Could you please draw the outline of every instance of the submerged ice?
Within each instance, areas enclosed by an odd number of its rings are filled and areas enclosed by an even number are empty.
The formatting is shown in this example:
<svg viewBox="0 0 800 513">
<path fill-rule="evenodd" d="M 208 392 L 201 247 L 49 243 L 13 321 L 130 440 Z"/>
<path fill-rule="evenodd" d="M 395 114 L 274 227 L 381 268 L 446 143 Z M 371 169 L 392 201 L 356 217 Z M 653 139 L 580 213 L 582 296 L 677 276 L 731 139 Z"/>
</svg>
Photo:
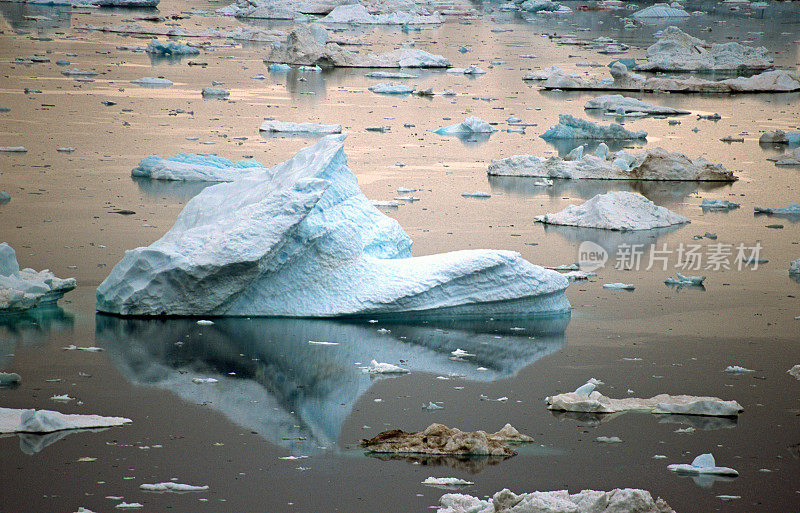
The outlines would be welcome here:
<svg viewBox="0 0 800 513">
<path fill-rule="evenodd" d="M 324 317 L 422 312 L 452 316 L 520 315 L 566 313 L 570 308 L 564 292 L 569 282 L 558 273 L 535 266 L 511 251 L 469 250 L 411 258 L 411 241 L 398 223 L 379 212 L 364 196 L 347 165 L 342 136 L 328 136 L 274 168 L 248 173 L 237 181 L 208 187 L 188 202 L 170 231 L 152 245 L 128 251 L 97 289 L 97 310 L 122 315 L 239 316 L 307 316 Z"/>
</svg>

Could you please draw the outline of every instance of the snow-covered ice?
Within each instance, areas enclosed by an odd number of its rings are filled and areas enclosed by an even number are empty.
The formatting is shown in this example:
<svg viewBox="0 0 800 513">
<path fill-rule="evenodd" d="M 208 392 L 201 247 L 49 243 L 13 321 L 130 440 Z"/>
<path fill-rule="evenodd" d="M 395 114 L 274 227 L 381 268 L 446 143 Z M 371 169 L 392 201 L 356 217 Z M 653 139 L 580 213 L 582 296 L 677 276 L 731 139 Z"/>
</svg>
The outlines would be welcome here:
<svg viewBox="0 0 800 513">
<path fill-rule="evenodd" d="M 585 490 L 571 495 L 568 490 L 551 491 L 516 494 L 507 489 L 495 493 L 491 499 L 485 500 L 468 495 L 455 493 L 442 495 L 440 503 L 437 513 L 499 513 L 503 512 L 514 513 L 596 513 L 600 512 L 617 513 L 676 513 L 662 498 L 653 499 L 652 495 L 646 490 L 625 488 L 606 491 Z"/>
<path fill-rule="evenodd" d="M 661 106 L 645 102 L 637 99 L 617 94 L 598 97 L 588 100 L 584 107 L 587 110 L 593 110 L 597 109 L 612 112 L 616 114 L 635 113 L 640 113 L 660 115 L 678 115 L 689 114 L 689 111 L 666 107 Z"/>
<path fill-rule="evenodd" d="M 435 130 L 434 133 L 441 135 L 458 135 L 480 133 L 490 134 L 498 131 L 487 122 L 475 116 L 470 116 L 460 123 L 455 124 Z"/>
<path fill-rule="evenodd" d="M 371 374 L 403 374 L 411 372 L 406 368 L 400 367 L 396 365 L 384 362 L 378 362 L 373 359 L 367 367 L 364 367 L 364 372 Z"/>
<path fill-rule="evenodd" d="M 29 268 L 20 269 L 16 256 L 16 251 L 3 241 L 0 245 L 0 313 L 6 313 L 27 310 L 41 305 L 54 303 L 64 295 L 76 287 L 76 280 L 72 278 L 63 279 L 55 277 L 53 273 L 46 269 L 38 272 Z"/>
<path fill-rule="evenodd" d="M 584 154 L 582 150 L 563 157 L 554 156 L 546 158 L 529 155 L 517 155 L 501 159 L 493 160 L 487 170 L 489 175 L 571 179 L 644 180 L 667 181 L 734 181 L 738 178 L 720 164 L 713 164 L 701 157 L 692 160 L 680 152 L 669 152 L 660 148 L 649 149 L 639 154 L 631 154 L 624 150 L 614 153 L 609 152 L 606 144 L 602 143 L 598 146 L 595 155 Z"/>
<path fill-rule="evenodd" d="M 362 440 L 361 445 L 371 452 L 382 453 L 441 454 L 485 456 L 509 456 L 517 454 L 507 443 L 523 443 L 532 442 L 531 438 L 518 432 L 514 427 L 507 423 L 500 431 L 490 434 L 483 431 L 466 432 L 439 424 L 433 423 L 421 432 L 407 432 L 397 429 L 385 431 L 370 439 Z"/>
<path fill-rule="evenodd" d="M 611 413 L 625 411 L 648 411 L 655 414 L 674 414 L 731 417 L 736 417 L 744 409 L 737 401 L 725 401 L 715 397 L 710 397 L 660 394 L 648 399 L 633 398 L 613 399 L 605 396 L 595 390 L 595 385 L 587 384 L 580 387 L 574 392 L 560 394 L 546 398 L 548 409 L 564 411 L 600 413 Z"/>
<path fill-rule="evenodd" d="M 4 408 L 0 407 L 0 433 L 48 433 L 65 430 L 99 428 L 118 426 L 130 423 L 130 419 L 119 417 L 106 417 L 95 415 L 63 414 L 59 412 L 48 410 L 20 409 Z"/>
<path fill-rule="evenodd" d="M 463 479 L 452 477 L 427 477 L 421 484 L 432 486 L 443 487 L 458 487 L 469 486 L 474 484 L 474 482 L 468 481 Z"/>
<path fill-rule="evenodd" d="M 400 84 L 396 84 L 390 82 L 386 83 L 381 83 L 373 85 L 368 87 L 369 90 L 375 93 L 386 94 L 408 94 L 413 92 L 415 88 Z"/>
<path fill-rule="evenodd" d="M 745 368 L 737 365 L 732 365 L 734 366 L 727 366 L 724 370 L 724 372 L 733 374 L 748 373 L 755 372 L 754 370 Z"/>
<path fill-rule="evenodd" d="M 553 126 L 539 137 L 545 140 L 564 139 L 616 140 L 625 140 L 646 139 L 648 133 L 644 131 L 629 131 L 619 124 L 601 125 L 566 114 L 561 114 L 559 117 L 559 123 Z"/>
<path fill-rule="evenodd" d="M 168 481 L 169 482 L 151 483 L 144 483 L 140 485 L 140 489 L 148 491 L 161 492 L 194 492 L 205 491 L 209 489 L 208 485 L 197 486 Z"/>
<path fill-rule="evenodd" d="M 700 71 L 711 72 L 715 71 L 764 70 L 772 67 L 773 62 L 764 47 L 748 47 L 735 42 L 729 42 L 721 44 L 712 44 L 709 48 L 707 43 L 684 32 L 676 27 L 672 26 L 662 30 L 658 41 L 647 49 L 647 63 L 636 65 L 635 70 L 659 71 Z"/>
<path fill-rule="evenodd" d="M 720 467 L 716 465 L 713 455 L 709 453 L 705 453 L 698 456 L 693 460 L 691 464 L 670 464 L 667 468 L 671 471 L 682 474 L 696 475 L 705 474 L 727 476 L 735 477 L 739 475 L 737 471 L 728 467 Z"/>
<path fill-rule="evenodd" d="M 580 205 L 570 205 L 560 212 L 534 216 L 541 223 L 623 231 L 632 230 L 645 230 L 681 224 L 690 223 L 689 219 L 679 215 L 663 207 L 656 205 L 642 195 L 625 191 L 615 191 L 604 194 L 599 194 Z"/>
<path fill-rule="evenodd" d="M 688 12 L 679 7 L 673 7 L 669 4 L 665 3 L 657 3 L 635 12 L 632 16 L 635 18 L 685 18 L 691 16 Z"/>
<path fill-rule="evenodd" d="M 338 124 L 322 124 L 306 122 L 296 123 L 298 122 L 284 122 L 272 120 L 266 120 L 260 125 L 259 130 L 263 132 L 286 133 L 330 134 L 338 134 L 342 133 L 342 126 Z"/>
<path fill-rule="evenodd" d="M 158 180 L 185 181 L 229 182 L 238 179 L 246 173 L 255 170 L 264 170 L 263 166 L 252 159 L 246 159 L 235 163 L 225 158 L 213 155 L 202 155 L 182 153 L 171 157 L 165 158 L 154 156 L 150 156 L 141 160 L 138 166 L 131 171 L 132 176 Z"/>
</svg>

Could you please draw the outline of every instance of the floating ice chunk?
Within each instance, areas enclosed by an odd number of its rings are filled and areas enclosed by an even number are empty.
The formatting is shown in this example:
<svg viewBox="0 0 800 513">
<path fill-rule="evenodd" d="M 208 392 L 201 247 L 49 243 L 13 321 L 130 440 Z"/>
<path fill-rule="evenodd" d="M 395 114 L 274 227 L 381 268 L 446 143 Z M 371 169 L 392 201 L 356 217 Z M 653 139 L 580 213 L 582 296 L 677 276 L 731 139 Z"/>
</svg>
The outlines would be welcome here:
<svg viewBox="0 0 800 513">
<path fill-rule="evenodd" d="M 629 131 L 620 125 L 616 124 L 605 126 L 589 121 L 580 119 L 570 115 L 562 114 L 559 117 L 559 123 L 553 126 L 546 132 L 539 137 L 546 140 L 563 139 L 619 140 L 623 140 L 646 139 L 648 133 L 644 131 Z"/>
<path fill-rule="evenodd" d="M 390 219 L 371 206 L 346 163 L 342 136 L 328 136 L 284 163 L 260 173 L 250 173 L 236 181 L 209 187 L 189 201 L 171 230 L 150 246 L 129 251 L 97 290 L 97 309 L 124 315 L 178 315 L 202 317 L 237 315 L 328 317 L 361 314 L 375 315 L 408 312 L 470 316 L 477 315 L 559 313 L 570 310 L 564 292 L 569 282 L 556 272 L 533 266 L 514 252 L 486 250 L 464 251 L 414 258 L 410 254 L 411 240 L 395 220 Z M 181 286 L 164 287 L 171 282 Z"/>
<path fill-rule="evenodd" d="M 64 350 L 79 350 L 89 352 L 99 352 L 103 351 L 103 348 L 95 346 L 77 346 L 73 344 L 68 345 L 62 348 Z"/>
<path fill-rule="evenodd" d="M 211 384 L 218 383 L 218 379 L 208 377 L 210 378 L 194 378 L 193 377 L 192 382 L 196 384 Z"/>
<path fill-rule="evenodd" d="M 549 0 L 528 0 L 521 2 L 514 2 L 519 4 L 519 9 L 525 11 L 534 13 L 542 11 L 558 11 L 561 6 L 557 3 Z"/>
<path fill-rule="evenodd" d="M 520 433 L 509 424 L 496 433 L 489 434 L 484 431 L 464 432 L 455 428 L 449 428 L 441 424 L 433 423 L 424 430 L 419 432 L 407 432 L 397 429 L 385 431 L 370 439 L 361 440 L 361 445 L 371 452 L 382 453 L 450 454 L 455 455 L 496 456 L 511 456 L 517 454 L 509 447 L 508 443 L 529 443 L 533 439 Z"/>
<path fill-rule="evenodd" d="M 378 71 L 376 72 L 368 72 L 365 76 L 370 78 L 391 79 L 414 79 L 419 78 L 419 75 L 397 72 Z"/>
<path fill-rule="evenodd" d="M 143 508 L 143 504 L 139 503 L 136 502 L 132 503 L 123 502 L 118 504 L 114 507 L 117 509 L 136 509 Z"/>
<path fill-rule="evenodd" d="M 635 70 L 660 71 L 706 71 L 763 70 L 772 67 L 773 61 L 768 55 L 766 47 L 747 47 L 735 42 L 711 45 L 710 49 L 705 41 L 691 36 L 673 26 L 663 30 L 657 42 L 647 49 L 647 62 L 636 66 Z"/>
<path fill-rule="evenodd" d="M 402 374 L 411 372 L 407 368 L 403 368 L 389 363 L 381 362 L 380 363 L 373 359 L 370 363 L 370 365 L 364 368 L 364 372 L 371 374 Z"/>
<path fill-rule="evenodd" d="M 629 112 L 664 115 L 678 115 L 687 114 L 691 113 L 688 111 L 655 105 L 637 99 L 616 94 L 597 97 L 589 100 L 583 108 L 587 110 L 600 109 L 606 111 L 612 111 L 616 113 L 631 113 Z"/>
<path fill-rule="evenodd" d="M 726 401 L 713 397 L 699 397 L 683 395 L 673 396 L 665 394 L 661 394 L 648 399 L 633 398 L 617 399 L 608 398 L 597 391 L 591 391 L 588 395 L 580 394 L 576 391 L 548 397 L 546 399 L 548 409 L 566 411 L 602 413 L 610 413 L 637 410 L 648 411 L 655 414 L 676 413 L 674 414 L 732 417 L 737 416 L 743 409 L 737 401 Z"/>
<path fill-rule="evenodd" d="M 790 152 L 786 153 L 775 158 L 775 164 L 779 166 L 800 166 L 800 147 L 795 148 Z"/>
<path fill-rule="evenodd" d="M 165 44 L 153 38 L 144 51 L 152 55 L 176 56 L 183 55 L 197 55 L 200 53 L 199 49 L 173 41 Z"/>
<path fill-rule="evenodd" d="M 800 380 L 800 364 L 796 365 L 795 365 L 790 369 L 786 372 L 788 373 L 792 376 L 799 380 Z"/>
<path fill-rule="evenodd" d="M 318 65 L 324 67 L 364 67 L 387 68 L 413 67 L 422 68 L 445 68 L 450 67 L 450 62 L 444 57 L 413 48 L 404 48 L 381 54 L 356 53 L 345 50 L 336 43 L 320 41 L 308 26 L 301 25 L 291 31 L 284 42 L 273 46 L 271 52 L 265 61 L 269 63 L 282 63 L 302 65 Z"/>
<path fill-rule="evenodd" d="M 487 198 L 491 197 L 491 194 L 489 193 L 484 192 L 480 191 L 476 191 L 474 192 L 465 192 L 461 194 L 462 197 L 483 198 Z"/>
<path fill-rule="evenodd" d="M 460 348 L 456 348 L 458 349 L 451 351 L 451 355 L 458 358 L 470 357 L 474 357 L 475 355 L 476 354 L 470 353 Z"/>
<path fill-rule="evenodd" d="M 706 474 L 727 476 L 731 476 L 735 477 L 739 475 L 737 471 L 731 468 L 725 467 L 717 467 L 713 455 L 709 453 L 705 453 L 696 457 L 691 464 L 672 464 L 667 466 L 668 470 L 682 474 L 697 475 L 702 474 Z"/>
<path fill-rule="evenodd" d="M 685 276 L 679 273 L 676 273 L 676 278 L 668 278 L 665 280 L 665 284 L 672 285 L 702 285 L 706 277 L 704 276 Z"/>
<path fill-rule="evenodd" d="M 196 322 L 197 325 L 206 326 L 215 324 L 214 323 L 214 322 L 210 320 L 205 320 L 201 319 Z"/>
<path fill-rule="evenodd" d="M 766 132 L 759 137 L 759 143 L 784 144 L 789 144 L 793 145 L 800 144 L 800 132 L 785 132 L 781 130 L 777 130 L 773 132 Z"/>
<path fill-rule="evenodd" d="M 336 346 L 340 344 L 337 342 L 319 341 L 309 340 L 308 343 L 312 345 L 331 346 Z"/>
<path fill-rule="evenodd" d="M 283 64 L 273 63 L 268 66 L 268 71 L 272 73 L 285 73 L 290 71 L 292 67 L 287 64 Z"/>
<path fill-rule="evenodd" d="M 368 89 L 374 93 L 387 94 L 408 94 L 413 92 L 414 88 L 405 85 L 388 82 L 389 83 L 380 83 L 369 87 Z"/>
<path fill-rule="evenodd" d="M 734 366 L 727 366 L 724 370 L 724 372 L 729 373 L 738 374 L 743 373 L 747 373 L 756 372 L 753 370 L 749 369 L 736 365 L 732 365 Z"/>
<path fill-rule="evenodd" d="M 328 124 L 285 122 L 271 120 L 267 120 L 260 125 L 259 130 L 265 132 L 288 133 L 303 133 L 326 134 L 338 134 L 342 132 L 342 126 L 337 124 Z"/>
<path fill-rule="evenodd" d="M 0 152 L 19 153 L 23 153 L 28 152 L 26 148 L 22 146 L 0 146 Z"/>
<path fill-rule="evenodd" d="M 383 14 L 371 14 L 362 4 L 357 3 L 353 4 L 346 4 L 337 6 L 326 16 L 321 19 L 320 22 L 330 24 L 341 24 L 360 25 L 364 24 L 375 25 L 409 25 L 438 24 L 443 23 L 444 19 L 440 13 L 436 12 L 429 15 L 423 15 L 407 12 L 399 11 Z"/>
<path fill-rule="evenodd" d="M 147 87 L 168 87 L 173 85 L 173 82 L 167 79 L 161 78 L 148 77 L 144 77 L 139 79 L 131 80 L 131 83 Z"/>
<path fill-rule="evenodd" d="M 523 76 L 523 80 L 528 80 L 537 81 L 548 80 L 551 76 L 558 75 L 563 75 L 567 74 L 558 66 L 554 65 L 546 69 L 533 71 L 528 73 Z M 568 75 L 578 77 L 578 74 L 572 74 Z"/>
<path fill-rule="evenodd" d="M 623 231 L 632 230 L 645 230 L 681 224 L 690 223 L 688 219 L 654 203 L 643 196 L 639 194 L 623 191 L 616 191 L 603 194 L 599 194 L 580 205 L 570 205 L 560 212 L 534 216 L 541 223 Z"/>
<path fill-rule="evenodd" d="M 726 200 L 714 200 L 704 199 L 700 205 L 703 210 L 730 210 L 735 209 L 740 207 L 740 204 L 736 203 Z"/>
<path fill-rule="evenodd" d="M 573 393 L 582 396 L 589 396 L 595 389 L 597 385 L 591 382 L 587 382 L 587 383 L 577 388 Z"/>
<path fill-rule="evenodd" d="M 12 373 L 0 372 L 0 387 L 13 386 L 21 384 L 21 376 L 16 373 Z"/>
<path fill-rule="evenodd" d="M 161 492 L 194 492 L 205 491 L 209 489 L 208 485 L 197 486 L 173 482 L 169 481 L 170 482 L 165 482 L 150 484 L 145 483 L 140 485 L 140 489 L 148 491 Z"/>
<path fill-rule="evenodd" d="M 679 7 L 673 7 L 666 3 L 657 3 L 632 14 L 633 18 L 683 18 L 691 16 L 688 12 Z"/>
<path fill-rule="evenodd" d="M 615 436 L 610 437 L 602 436 L 598 436 L 597 438 L 596 436 L 596 441 L 602 443 L 622 443 L 622 441 L 619 437 Z"/>
<path fill-rule="evenodd" d="M 118 426 L 130 423 L 130 419 L 119 417 L 104 417 L 96 415 L 89 415 L 65 414 L 48 410 L 18 409 L 4 408 L 0 407 L 0 433 L 47 433 L 65 430 L 99 428 Z"/>
<path fill-rule="evenodd" d="M 654 499 L 648 491 L 628 488 L 605 491 L 584 490 L 578 493 L 571 494 L 566 490 L 514 494 L 508 488 L 496 493 L 490 500 L 483 500 L 469 495 L 454 493 L 442 495 L 437 513 L 494 513 L 498 512 L 531 513 L 592 513 L 599 512 L 676 513 L 667 503 L 660 498 Z"/>
<path fill-rule="evenodd" d="M 480 68 L 475 65 L 470 65 L 465 68 L 451 68 L 447 70 L 447 73 L 455 74 L 474 75 L 479 75 L 486 74 L 486 71 Z"/>
<path fill-rule="evenodd" d="M 619 290 L 635 290 L 635 286 L 632 284 L 628 284 L 617 282 L 607 283 L 602 285 L 602 288 L 606 289 Z"/>
<path fill-rule="evenodd" d="M 794 275 L 800 274 L 800 259 L 796 259 L 790 263 L 789 271 L 789 274 Z"/>
<path fill-rule="evenodd" d="M 0 191 L 0 205 L 7 203 L 11 200 L 11 195 L 7 191 L 1 190 Z"/>
<path fill-rule="evenodd" d="M 94 71 L 90 70 L 81 70 L 77 68 L 70 69 L 64 70 L 60 74 L 67 76 L 71 76 L 92 77 L 98 75 L 98 73 Z"/>
<path fill-rule="evenodd" d="M 74 278 L 61 279 L 56 277 L 48 269 L 38 272 L 28 268 L 20 270 L 15 251 L 6 243 L 0 243 L 0 313 L 12 312 L 26 310 L 44 304 L 54 303 L 64 295 L 76 287 L 76 282 Z"/>
<path fill-rule="evenodd" d="M 790 203 L 787 207 L 754 207 L 755 213 L 787 215 L 800 216 L 800 204 L 796 203 Z"/>
<path fill-rule="evenodd" d="M 458 135 L 478 133 L 488 133 L 490 134 L 498 131 L 487 122 L 475 116 L 470 116 L 460 123 L 455 124 L 435 130 L 434 133 L 441 135 Z"/>
<path fill-rule="evenodd" d="M 474 484 L 473 482 L 453 477 L 427 477 L 421 484 L 432 486 L 441 487 L 456 487 L 469 486 Z"/>
<path fill-rule="evenodd" d="M 430 410 L 430 411 L 443 409 L 444 407 L 433 402 L 430 402 L 426 405 L 423 404 L 422 408 L 426 410 Z"/>
<path fill-rule="evenodd" d="M 254 160 L 246 159 L 235 163 L 225 158 L 213 155 L 201 155 L 182 153 L 172 157 L 164 158 L 153 156 L 146 157 L 131 172 L 132 176 L 159 180 L 184 181 L 230 182 L 239 178 L 248 172 L 256 170 L 264 171 L 263 166 Z"/>
<path fill-rule="evenodd" d="M 204 87 L 201 93 L 204 98 L 214 98 L 225 99 L 229 97 L 230 93 L 228 90 L 222 88 L 214 87 Z"/>
</svg>

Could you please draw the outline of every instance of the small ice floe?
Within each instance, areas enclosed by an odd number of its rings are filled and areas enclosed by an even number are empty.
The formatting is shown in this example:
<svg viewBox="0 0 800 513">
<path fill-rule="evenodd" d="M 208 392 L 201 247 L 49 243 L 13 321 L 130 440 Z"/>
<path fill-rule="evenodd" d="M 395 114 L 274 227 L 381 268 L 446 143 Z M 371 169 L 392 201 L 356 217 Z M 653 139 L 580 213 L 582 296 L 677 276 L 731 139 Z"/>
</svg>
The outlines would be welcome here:
<svg viewBox="0 0 800 513">
<path fill-rule="evenodd" d="M 755 214 L 782 215 L 800 216 L 800 204 L 796 203 L 791 203 L 785 207 L 754 207 Z"/>
<path fill-rule="evenodd" d="M 559 67 L 554 65 L 549 68 L 540 70 L 532 71 L 524 75 L 522 79 L 524 80 L 537 81 L 543 81 L 548 79 L 554 75 L 562 75 L 566 73 Z M 580 76 L 577 74 L 572 74 L 576 77 Z"/>
<path fill-rule="evenodd" d="M 223 88 L 213 87 L 204 87 L 201 92 L 202 97 L 207 98 L 227 99 L 230 95 L 229 91 Z"/>
<path fill-rule="evenodd" d="M 15 153 L 23 153 L 28 152 L 26 148 L 22 146 L 0 146 L 0 152 Z"/>
<path fill-rule="evenodd" d="M 633 230 L 645 230 L 689 223 L 689 219 L 660 206 L 655 205 L 652 201 L 639 194 L 625 191 L 614 191 L 604 194 L 599 194 L 580 205 L 570 205 L 558 213 L 548 213 L 543 215 L 535 216 L 536 221 L 548 224 L 561 225 L 624 231 Z"/>
<path fill-rule="evenodd" d="M 4 190 L 0 190 L 0 205 L 7 203 L 11 200 L 11 194 Z"/>
<path fill-rule="evenodd" d="M 61 402 L 67 402 L 75 400 L 75 398 L 71 397 L 67 394 L 63 394 L 59 395 L 55 395 L 50 397 L 51 400 Z"/>
<path fill-rule="evenodd" d="M 462 197 L 479 198 L 490 198 L 492 194 L 480 191 L 476 191 L 474 192 L 465 192 L 461 194 Z"/>
<path fill-rule="evenodd" d="M 774 131 L 770 131 L 766 132 L 759 137 L 759 143 L 770 144 L 800 144 L 800 132 L 785 132 L 782 130 L 778 130 Z"/>
<path fill-rule="evenodd" d="M 441 135 L 459 135 L 479 133 L 490 134 L 498 131 L 487 122 L 475 116 L 470 116 L 460 123 L 455 124 L 435 130 L 434 133 Z"/>
<path fill-rule="evenodd" d="M 600 443 L 622 443 L 622 441 L 619 437 L 615 436 L 610 437 L 602 436 L 598 436 L 595 440 Z"/>
<path fill-rule="evenodd" d="M 726 200 L 717 200 L 703 199 L 703 200 L 700 206 L 703 210 L 730 210 L 739 208 L 740 204 Z"/>
<path fill-rule="evenodd" d="M 130 82 L 141 86 L 150 87 L 168 87 L 173 85 L 173 82 L 167 79 L 158 77 L 143 77 L 143 78 L 132 80 Z"/>
<path fill-rule="evenodd" d="M 18 409 L 4 408 L 0 407 L 0 433 L 47 433 L 65 430 L 100 428 L 124 425 L 131 422 L 130 419 L 119 417 L 103 417 L 96 415 L 63 414 L 58 412 L 48 410 Z"/>
<path fill-rule="evenodd" d="M 422 404 L 422 409 L 423 409 L 431 411 L 443 409 L 445 407 L 432 402 L 430 402 L 426 405 Z"/>
<path fill-rule="evenodd" d="M 676 273 L 676 278 L 669 277 L 663 282 L 668 285 L 691 285 L 698 286 L 702 285 L 706 278 L 705 276 L 685 276 L 680 273 Z"/>
<path fill-rule="evenodd" d="M 208 377 L 210 378 L 194 378 L 193 377 L 192 382 L 196 384 L 210 384 L 217 383 L 218 379 Z"/>
<path fill-rule="evenodd" d="M 71 345 L 65 346 L 61 349 L 66 350 L 77 350 L 89 352 L 100 352 L 104 350 L 103 348 L 95 346 L 77 346 L 73 344 L 69 344 Z"/>
<path fill-rule="evenodd" d="M 411 370 L 404 368 L 388 363 L 382 362 L 380 363 L 373 359 L 368 366 L 362 368 L 365 373 L 374 374 L 400 374 L 409 373 Z"/>
<path fill-rule="evenodd" d="M 62 153 L 71 153 L 75 151 L 75 148 L 73 147 L 59 147 L 61 148 L 57 148 L 56 151 Z"/>
<path fill-rule="evenodd" d="M 118 509 L 136 509 L 143 508 L 143 504 L 135 502 L 133 503 L 122 502 L 122 503 L 116 505 L 115 508 Z"/>
<path fill-rule="evenodd" d="M 67 76 L 73 76 L 92 77 L 98 75 L 98 73 L 94 71 L 88 70 L 81 70 L 77 68 L 70 69 L 64 70 L 60 74 Z"/>
<path fill-rule="evenodd" d="M 493 513 L 497 511 L 564 513 L 591 513 L 602 511 L 649 513 L 671 513 L 675 511 L 661 498 L 653 499 L 652 495 L 646 490 L 627 488 L 608 491 L 585 490 L 571 495 L 568 490 L 548 491 L 538 491 L 530 493 L 516 494 L 507 489 L 498 492 L 488 499 L 483 499 L 460 493 L 451 493 L 442 495 L 437 513 Z"/>
<path fill-rule="evenodd" d="M 159 492 L 194 492 L 205 491 L 209 489 L 209 485 L 198 486 L 178 483 L 169 481 L 171 482 L 165 482 L 149 484 L 145 483 L 140 485 L 140 489 L 148 491 Z"/>
<path fill-rule="evenodd" d="M 451 351 L 451 355 L 457 358 L 460 358 L 473 357 L 477 355 L 468 352 L 460 348 L 455 349 L 457 350 Z"/>
<path fill-rule="evenodd" d="M 689 111 L 655 105 L 630 97 L 616 94 L 612 95 L 601 96 L 591 99 L 585 104 L 584 109 L 589 110 L 601 110 L 617 114 L 638 113 L 660 115 L 680 115 L 689 114 Z"/>
<path fill-rule="evenodd" d="M 287 456 L 280 457 L 277 459 L 284 460 L 290 460 L 290 461 L 309 458 L 308 457 L 307 455 L 294 456 L 296 455 L 291 455 Z"/>
<path fill-rule="evenodd" d="M 428 477 L 421 483 L 425 485 L 447 489 L 452 488 L 456 489 L 462 487 L 473 485 L 473 482 L 453 477 Z"/>
<path fill-rule="evenodd" d="M 309 339 L 308 344 L 314 345 L 327 346 L 336 346 L 340 344 L 338 342 L 318 341 L 310 340 Z"/>
<path fill-rule="evenodd" d="M 447 73 L 455 74 L 474 75 L 479 75 L 486 74 L 486 71 L 482 69 L 475 65 L 470 65 L 465 68 L 451 68 L 447 69 Z"/>
<path fill-rule="evenodd" d="M 290 65 L 286 64 L 273 63 L 267 67 L 268 71 L 272 73 L 286 73 L 292 70 Z"/>
<path fill-rule="evenodd" d="M 660 394 L 648 399 L 633 398 L 615 399 L 604 396 L 595 389 L 595 384 L 587 383 L 570 393 L 564 393 L 546 398 L 547 408 L 552 410 L 599 413 L 610 413 L 639 410 L 646 411 L 656 414 L 677 414 L 728 417 L 736 417 L 744 409 L 737 401 L 725 401 L 715 397 L 702 397 L 683 395 L 676 395 Z"/>
<path fill-rule="evenodd" d="M 152 55 L 168 56 L 197 55 L 200 53 L 199 49 L 173 41 L 165 44 L 153 38 L 146 48 L 145 52 Z"/>
<path fill-rule="evenodd" d="M 674 429 L 674 433 L 681 434 L 691 434 L 695 432 L 697 430 L 693 427 L 688 427 L 684 428 L 679 428 L 675 430 Z"/>
<path fill-rule="evenodd" d="M 16 373 L 12 373 L 0 372 L 0 387 L 9 387 L 19 385 L 21 382 L 21 376 Z"/>
<path fill-rule="evenodd" d="M 685 18 L 691 16 L 688 12 L 679 7 L 673 7 L 667 3 L 657 3 L 635 12 L 632 16 L 635 18 Z"/>
<path fill-rule="evenodd" d="M 726 467 L 717 467 L 713 455 L 709 453 L 698 455 L 690 464 L 672 464 L 667 466 L 668 470 L 682 474 L 696 475 L 705 474 L 736 477 L 740 474 L 734 469 Z"/>
<path fill-rule="evenodd" d="M 800 380 L 800 364 L 797 364 L 787 371 L 787 373 L 799 380 Z"/>
<path fill-rule="evenodd" d="M 342 126 L 338 124 L 322 124 L 303 122 L 299 123 L 293 122 L 283 122 L 272 120 L 266 120 L 259 126 L 259 131 L 265 132 L 286 133 L 332 134 L 338 134 L 342 132 Z"/>
<path fill-rule="evenodd" d="M 631 290 L 629 291 L 635 290 L 635 284 L 627 284 L 619 282 L 614 282 L 612 283 L 607 283 L 602 285 L 602 288 L 606 289 L 617 290 Z"/>
<path fill-rule="evenodd" d="M 387 13 L 372 14 L 360 3 L 338 5 L 319 21 L 322 23 L 338 25 L 403 25 L 404 30 L 411 30 L 410 25 L 437 24 L 443 23 L 444 19 L 440 13 L 424 14 L 400 10 L 392 10 Z"/>
<path fill-rule="evenodd" d="M 213 322 L 214 321 L 201 319 L 196 322 L 197 325 L 206 326 L 212 325 L 215 323 Z"/>
<path fill-rule="evenodd" d="M 776 166 L 800 166 L 800 147 L 795 148 L 791 151 L 774 158 L 770 158 L 767 160 L 774 160 Z"/>
<path fill-rule="evenodd" d="M 724 370 L 724 372 L 729 373 L 735 374 L 750 373 L 755 372 L 755 370 L 745 368 L 737 365 L 731 365 L 733 366 L 728 365 Z"/>
<path fill-rule="evenodd" d="M 399 72 L 379 71 L 369 72 L 365 76 L 370 78 L 387 79 L 416 79 L 420 76 L 412 74 Z"/>
<path fill-rule="evenodd" d="M 797 259 L 791 262 L 790 261 L 790 266 L 788 272 L 791 275 L 800 275 L 800 259 Z"/>
<path fill-rule="evenodd" d="M 508 443 L 526 443 L 534 441 L 531 437 L 520 433 L 508 423 L 498 432 L 491 434 L 484 431 L 464 432 L 458 429 L 434 423 L 422 431 L 418 432 L 406 432 L 396 429 L 385 431 L 370 439 L 363 439 L 360 444 L 369 451 L 377 453 L 399 453 L 468 455 L 483 456 L 511 456 L 517 453 L 509 447 Z"/>
<path fill-rule="evenodd" d="M 401 84 L 395 84 L 391 82 L 378 83 L 367 88 L 374 93 L 385 94 L 409 94 L 414 92 L 414 88 Z"/>
<path fill-rule="evenodd" d="M 539 137 L 547 141 L 561 139 L 613 140 L 635 140 L 639 139 L 644 140 L 647 136 L 647 132 L 643 131 L 629 131 L 619 124 L 601 125 L 566 114 L 560 114 L 558 125 L 553 125 L 550 129 Z"/>
<path fill-rule="evenodd" d="M 729 501 L 741 499 L 741 496 L 735 495 L 726 495 L 722 494 L 724 495 L 717 495 L 716 497 L 724 501 Z"/>
</svg>

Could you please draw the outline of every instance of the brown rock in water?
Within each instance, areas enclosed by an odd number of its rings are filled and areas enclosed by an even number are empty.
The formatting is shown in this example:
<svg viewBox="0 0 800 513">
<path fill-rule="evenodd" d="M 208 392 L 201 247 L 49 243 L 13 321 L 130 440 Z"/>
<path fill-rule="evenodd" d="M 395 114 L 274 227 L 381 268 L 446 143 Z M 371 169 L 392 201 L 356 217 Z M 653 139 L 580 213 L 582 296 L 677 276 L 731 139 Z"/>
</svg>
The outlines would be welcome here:
<svg viewBox="0 0 800 513">
<path fill-rule="evenodd" d="M 508 423 L 498 432 L 489 434 L 484 431 L 465 432 L 457 429 L 434 423 L 429 426 L 424 430 L 419 432 L 407 432 L 397 429 L 388 430 L 380 433 L 371 439 L 363 439 L 360 444 L 371 452 L 384 453 L 435 454 L 468 455 L 509 456 L 517 454 L 508 446 L 508 442 L 531 442 L 532 438 L 520 433 Z"/>
</svg>

